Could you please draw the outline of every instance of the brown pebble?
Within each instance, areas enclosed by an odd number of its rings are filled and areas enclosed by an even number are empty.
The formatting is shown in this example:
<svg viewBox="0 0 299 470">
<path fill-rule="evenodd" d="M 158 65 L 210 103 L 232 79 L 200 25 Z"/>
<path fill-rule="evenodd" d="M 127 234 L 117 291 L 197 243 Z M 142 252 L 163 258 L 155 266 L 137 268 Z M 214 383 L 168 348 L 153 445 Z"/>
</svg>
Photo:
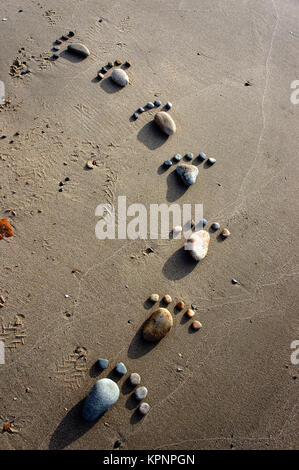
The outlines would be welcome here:
<svg viewBox="0 0 299 470">
<path fill-rule="evenodd" d="M 179 301 L 176 305 L 176 308 L 180 310 L 183 310 L 185 307 L 185 305 L 183 301 Z"/>
<path fill-rule="evenodd" d="M 167 294 L 167 296 L 166 294 L 163 298 L 164 303 L 169 304 L 173 301 L 172 300 L 171 296 Z"/>
<path fill-rule="evenodd" d="M 131 62 L 130 61 L 126 61 L 124 64 L 125 67 L 129 68 L 131 66 Z"/>
<path fill-rule="evenodd" d="M 98 73 L 98 77 L 100 80 L 104 78 L 104 74 L 100 72 Z"/>
<path fill-rule="evenodd" d="M 221 235 L 223 238 L 226 238 L 230 236 L 230 231 L 226 228 L 222 230 Z"/>
<path fill-rule="evenodd" d="M 122 63 L 123 62 L 119 59 L 118 59 L 116 60 L 115 61 L 115 65 L 121 65 Z"/>
<path fill-rule="evenodd" d="M 190 318 L 192 318 L 195 314 L 195 313 L 192 309 L 188 308 L 186 312 L 186 315 Z"/>
<path fill-rule="evenodd" d="M 202 328 L 202 324 L 198 321 L 197 320 L 193 322 L 192 325 L 192 326 L 194 330 L 200 330 L 198 329 Z"/>
</svg>

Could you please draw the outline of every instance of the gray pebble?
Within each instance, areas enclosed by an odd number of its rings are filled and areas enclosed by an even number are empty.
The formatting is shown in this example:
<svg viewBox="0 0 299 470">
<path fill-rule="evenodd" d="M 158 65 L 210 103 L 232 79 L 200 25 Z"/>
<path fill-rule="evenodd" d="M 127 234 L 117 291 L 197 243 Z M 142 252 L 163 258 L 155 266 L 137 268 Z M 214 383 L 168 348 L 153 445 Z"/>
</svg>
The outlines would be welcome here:
<svg viewBox="0 0 299 470">
<path fill-rule="evenodd" d="M 133 117 L 135 120 L 138 119 L 139 116 L 137 112 L 133 114 Z"/>
<path fill-rule="evenodd" d="M 140 401 L 147 397 L 148 391 L 146 387 L 142 386 L 143 387 L 138 387 L 135 391 L 135 395 L 136 399 Z"/>
<path fill-rule="evenodd" d="M 148 102 L 146 105 L 147 108 L 149 109 L 153 109 L 155 107 L 153 103 L 152 102 Z"/>
<path fill-rule="evenodd" d="M 148 403 L 144 402 L 142 403 L 141 403 L 139 407 L 139 411 L 142 415 L 146 415 L 149 411 L 150 409 L 150 405 Z"/>
<path fill-rule="evenodd" d="M 107 67 L 103 66 L 101 70 L 101 72 L 105 74 L 106 72 L 107 74 L 108 69 L 107 71 Z"/>
<path fill-rule="evenodd" d="M 192 160 L 193 158 L 193 153 L 190 152 L 185 154 L 185 158 L 188 160 Z"/>
<path fill-rule="evenodd" d="M 179 154 L 175 154 L 173 158 L 176 162 L 180 161 L 182 158 L 183 157 Z"/>
<path fill-rule="evenodd" d="M 211 226 L 211 229 L 215 231 L 220 229 L 220 224 L 218 222 L 214 222 Z"/>
<path fill-rule="evenodd" d="M 165 160 L 164 163 L 165 166 L 168 167 L 172 166 L 173 162 L 172 164 L 172 161 L 168 160 Z"/>
<path fill-rule="evenodd" d="M 158 107 L 162 105 L 160 104 L 162 104 L 160 100 L 155 100 L 154 103 L 155 106 Z"/>
<path fill-rule="evenodd" d="M 116 372 L 121 375 L 125 375 L 127 373 L 127 369 L 125 365 L 123 364 L 125 363 L 119 362 L 116 366 Z"/>
<path fill-rule="evenodd" d="M 107 359 L 99 358 L 97 362 L 99 367 L 103 370 L 108 368 L 109 361 Z"/>
<path fill-rule="evenodd" d="M 167 102 L 165 106 L 165 108 L 169 110 L 170 109 L 172 108 L 172 103 L 171 102 Z"/>
<path fill-rule="evenodd" d="M 200 152 L 198 156 L 199 159 L 203 161 L 207 158 L 205 153 L 201 152 Z"/>
<path fill-rule="evenodd" d="M 137 373 L 132 373 L 130 376 L 130 380 L 131 384 L 135 386 L 140 384 L 141 382 L 141 378 L 139 374 Z"/>
<path fill-rule="evenodd" d="M 72 43 L 74 44 L 69 44 L 67 49 L 68 49 L 69 52 L 79 55 L 85 58 L 90 55 L 90 52 L 86 46 L 82 44 L 78 43 Z"/>
<path fill-rule="evenodd" d="M 143 113 L 145 111 L 143 107 L 139 107 L 137 111 L 139 112 L 137 113 Z"/>
<path fill-rule="evenodd" d="M 216 163 L 216 159 L 210 157 L 209 159 L 208 157 L 208 160 L 209 164 L 214 165 L 212 164 Z"/>
</svg>

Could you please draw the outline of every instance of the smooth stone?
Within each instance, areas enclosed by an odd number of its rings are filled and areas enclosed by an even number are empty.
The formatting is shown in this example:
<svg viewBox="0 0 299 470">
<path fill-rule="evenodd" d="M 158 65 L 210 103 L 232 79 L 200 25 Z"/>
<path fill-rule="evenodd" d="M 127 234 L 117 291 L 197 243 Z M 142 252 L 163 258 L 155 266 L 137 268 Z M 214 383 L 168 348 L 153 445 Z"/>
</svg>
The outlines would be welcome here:
<svg viewBox="0 0 299 470">
<path fill-rule="evenodd" d="M 86 162 L 86 167 L 89 169 L 93 169 L 94 167 L 93 162 L 94 161 L 90 160 Z"/>
<path fill-rule="evenodd" d="M 144 402 L 142 403 L 141 403 L 139 407 L 139 412 L 143 415 L 147 415 L 150 410 L 150 405 L 148 403 Z"/>
<path fill-rule="evenodd" d="M 84 45 L 80 43 L 72 43 L 74 44 L 69 44 L 67 48 L 69 52 L 79 55 L 85 58 L 90 55 L 90 52 L 88 48 Z"/>
<path fill-rule="evenodd" d="M 236 279 L 232 279 L 231 283 L 232 281 L 232 284 L 239 284 L 239 283 Z"/>
<path fill-rule="evenodd" d="M 179 164 L 176 170 L 177 172 L 181 177 L 184 183 L 188 186 L 194 184 L 198 175 L 198 169 L 196 166 L 192 165 L 184 164 Z"/>
<path fill-rule="evenodd" d="M 176 125 L 174 121 L 171 116 L 167 113 L 163 111 L 160 111 L 156 114 L 154 119 L 156 123 L 165 134 L 169 135 L 173 135 L 176 131 Z"/>
<path fill-rule="evenodd" d="M 220 224 L 218 222 L 214 222 L 211 226 L 211 229 L 215 231 L 220 229 Z"/>
<path fill-rule="evenodd" d="M 168 160 L 165 160 L 164 163 L 165 166 L 168 167 L 172 166 L 173 165 L 172 161 Z"/>
<path fill-rule="evenodd" d="M 179 226 L 175 226 L 173 229 L 172 234 L 173 232 L 173 237 L 177 237 L 183 230 L 182 226 L 178 225 Z"/>
<path fill-rule="evenodd" d="M 192 323 L 192 327 L 194 330 L 198 330 L 202 328 L 202 324 L 198 321 L 196 320 Z"/>
<path fill-rule="evenodd" d="M 139 112 L 137 113 L 143 113 L 145 111 L 143 107 L 139 107 L 137 111 Z"/>
<path fill-rule="evenodd" d="M 180 161 L 182 158 L 183 157 L 179 154 L 175 154 L 173 158 L 176 162 Z"/>
<path fill-rule="evenodd" d="M 130 376 L 130 383 L 135 386 L 140 384 L 141 382 L 141 378 L 139 374 L 137 373 L 132 373 Z"/>
<path fill-rule="evenodd" d="M 185 154 L 185 158 L 188 160 L 192 160 L 193 158 L 193 153 L 190 152 Z"/>
<path fill-rule="evenodd" d="M 153 103 L 152 102 L 148 102 L 146 105 L 147 108 L 149 109 L 153 109 L 155 107 Z"/>
<path fill-rule="evenodd" d="M 216 159 L 210 157 L 209 159 L 208 157 L 208 160 L 209 164 L 214 165 L 212 164 L 216 163 Z"/>
<path fill-rule="evenodd" d="M 171 314 L 166 308 L 160 308 L 153 313 L 146 322 L 143 328 L 143 338 L 147 341 L 152 342 L 156 342 L 164 338 L 169 331 L 173 325 L 173 318 Z"/>
<path fill-rule="evenodd" d="M 101 70 L 101 71 L 103 74 L 107 73 L 108 70 L 107 67 L 103 66 Z"/>
<path fill-rule="evenodd" d="M 160 100 L 155 100 L 154 103 L 155 106 L 158 107 L 162 105 L 160 104 L 162 104 Z"/>
<path fill-rule="evenodd" d="M 107 66 L 109 69 L 113 67 L 113 64 L 110 60 L 107 64 Z"/>
<path fill-rule="evenodd" d="M 185 313 L 187 317 L 188 316 L 190 318 L 192 318 L 195 314 L 194 310 L 193 310 L 189 308 L 188 308 Z"/>
<path fill-rule="evenodd" d="M 139 116 L 137 112 L 136 111 L 133 115 L 133 117 L 136 121 L 137 120 Z"/>
<path fill-rule="evenodd" d="M 172 107 L 172 103 L 171 102 L 167 102 L 165 106 L 167 110 L 171 109 Z"/>
<path fill-rule="evenodd" d="M 163 298 L 163 302 L 167 304 L 170 304 L 172 301 L 172 299 L 170 295 L 166 294 Z"/>
<path fill-rule="evenodd" d="M 180 310 L 183 310 L 185 307 L 185 305 L 183 301 L 179 301 L 176 305 L 176 308 Z"/>
<path fill-rule="evenodd" d="M 107 359 L 99 358 L 97 362 L 99 367 L 103 370 L 108 368 L 109 361 Z"/>
<path fill-rule="evenodd" d="M 123 375 L 127 374 L 127 369 L 125 365 L 123 364 L 125 363 L 120 362 L 117 364 L 115 369 L 118 374 Z"/>
<path fill-rule="evenodd" d="M 104 74 L 101 72 L 99 72 L 98 75 L 98 77 L 100 80 L 104 78 Z"/>
<path fill-rule="evenodd" d="M 200 152 L 198 156 L 198 158 L 202 160 L 203 161 L 207 158 L 205 153 L 201 152 Z"/>
<path fill-rule="evenodd" d="M 207 224 L 207 220 L 203 218 L 203 219 L 200 220 L 199 224 L 203 227 L 205 227 Z"/>
<path fill-rule="evenodd" d="M 159 295 L 154 293 L 154 295 L 153 293 L 150 297 L 150 300 L 153 302 L 158 302 L 159 300 Z"/>
<path fill-rule="evenodd" d="M 221 236 L 224 238 L 226 238 L 230 236 L 230 231 L 226 228 L 224 228 L 221 233 Z"/>
<path fill-rule="evenodd" d="M 129 82 L 129 78 L 127 74 L 123 69 L 117 68 L 118 69 L 114 69 L 111 75 L 111 79 L 117 84 L 122 87 L 126 86 Z"/>
<path fill-rule="evenodd" d="M 118 386 L 115 382 L 108 378 L 104 378 L 97 381 L 92 388 L 89 394 L 84 403 L 83 410 L 83 418 L 87 421 L 94 421 L 116 403 L 119 397 L 120 391 Z"/>
<path fill-rule="evenodd" d="M 148 391 L 146 387 L 142 386 L 143 387 L 138 387 L 135 391 L 135 395 L 136 399 L 140 401 L 147 397 Z"/>
<path fill-rule="evenodd" d="M 197 261 L 204 259 L 207 254 L 209 246 L 210 241 L 210 237 L 209 233 L 205 230 L 201 230 L 193 233 L 185 245 L 185 250 L 189 251 L 191 256 Z"/>
</svg>

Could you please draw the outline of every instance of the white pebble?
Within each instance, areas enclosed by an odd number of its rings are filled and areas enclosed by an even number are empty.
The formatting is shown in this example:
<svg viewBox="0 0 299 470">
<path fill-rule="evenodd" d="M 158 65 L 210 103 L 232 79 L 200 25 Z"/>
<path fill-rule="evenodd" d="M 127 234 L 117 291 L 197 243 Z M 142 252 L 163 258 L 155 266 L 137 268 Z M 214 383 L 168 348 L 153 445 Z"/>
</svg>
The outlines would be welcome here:
<svg viewBox="0 0 299 470">
<path fill-rule="evenodd" d="M 140 401 L 146 398 L 148 391 L 146 387 L 142 386 L 143 387 L 138 387 L 135 392 L 135 395 L 136 399 Z"/>
</svg>

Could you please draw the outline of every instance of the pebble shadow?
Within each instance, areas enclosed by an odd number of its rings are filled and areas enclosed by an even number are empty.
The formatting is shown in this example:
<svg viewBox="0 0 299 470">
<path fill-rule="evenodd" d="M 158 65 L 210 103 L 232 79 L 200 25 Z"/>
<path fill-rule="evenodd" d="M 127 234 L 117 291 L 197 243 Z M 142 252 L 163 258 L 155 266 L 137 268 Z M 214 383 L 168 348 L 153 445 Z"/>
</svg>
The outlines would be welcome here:
<svg viewBox="0 0 299 470">
<path fill-rule="evenodd" d="M 73 407 L 66 415 L 60 423 L 52 435 L 50 439 L 49 448 L 51 450 L 59 450 L 63 449 L 73 442 L 78 439 L 92 428 L 96 424 L 98 420 L 91 422 L 86 422 L 82 417 L 82 409 L 83 403 L 85 399 L 83 399 Z"/>
<path fill-rule="evenodd" d="M 135 409 L 139 406 L 140 402 L 140 401 L 137 400 L 135 396 L 135 393 L 132 393 L 128 398 L 125 405 L 127 409 L 131 410 Z"/>
<path fill-rule="evenodd" d="M 165 277 L 170 280 L 178 280 L 183 278 L 190 274 L 195 268 L 199 263 L 193 259 L 186 251 L 183 246 L 181 248 L 171 255 L 171 256 L 165 263 L 162 269 L 162 271 Z"/>
<path fill-rule="evenodd" d="M 175 201 L 184 195 L 188 188 L 182 181 L 180 177 L 177 173 L 175 169 L 167 177 L 167 183 L 168 187 L 167 191 L 166 198 L 168 202 L 173 202 Z"/>
<path fill-rule="evenodd" d="M 99 368 L 98 362 L 97 360 L 91 367 L 89 372 L 90 376 L 90 377 L 95 378 L 99 376 L 103 371 L 100 367 Z"/>
<path fill-rule="evenodd" d="M 122 89 L 122 87 L 121 87 L 115 83 L 113 81 L 110 76 L 109 77 L 102 79 L 100 83 L 101 89 L 102 87 L 104 91 L 110 94 L 116 93 Z"/>
<path fill-rule="evenodd" d="M 144 415 L 141 414 L 138 409 L 132 414 L 130 421 L 130 423 L 134 425 L 135 424 L 136 424 L 144 418 Z"/>
<path fill-rule="evenodd" d="M 148 342 L 143 339 L 142 332 L 143 327 L 147 320 L 146 320 L 141 326 L 133 338 L 129 346 L 128 351 L 128 357 L 134 359 L 136 359 L 143 356 L 148 353 L 157 346 L 158 342 L 157 343 L 153 342 L 154 343 Z"/>
<path fill-rule="evenodd" d="M 59 54 L 60 57 L 65 59 L 73 63 L 77 63 L 82 62 L 85 58 L 82 56 L 71 53 L 69 51 L 65 50 Z"/>
<path fill-rule="evenodd" d="M 153 120 L 143 126 L 139 131 L 137 135 L 138 140 L 151 150 L 155 150 L 161 146 L 167 141 L 168 137 L 168 136 L 161 131 Z"/>
</svg>

